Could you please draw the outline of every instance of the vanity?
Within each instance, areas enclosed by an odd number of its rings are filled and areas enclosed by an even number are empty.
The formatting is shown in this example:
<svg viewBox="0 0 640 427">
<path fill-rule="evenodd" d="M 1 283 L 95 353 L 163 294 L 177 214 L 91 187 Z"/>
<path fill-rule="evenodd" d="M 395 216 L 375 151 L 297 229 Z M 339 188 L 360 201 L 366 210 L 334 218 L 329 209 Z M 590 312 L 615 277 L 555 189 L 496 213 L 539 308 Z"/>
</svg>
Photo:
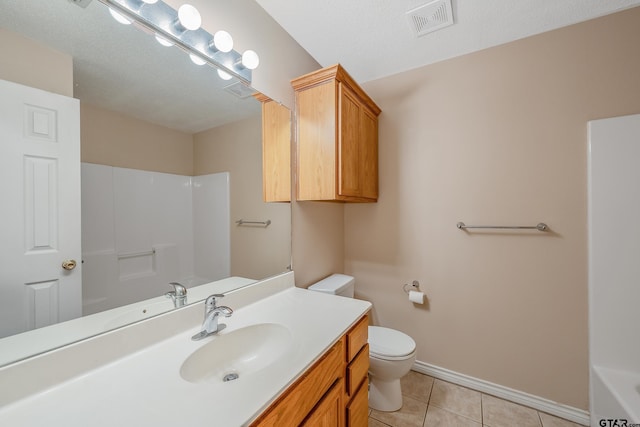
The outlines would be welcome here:
<svg viewBox="0 0 640 427">
<path fill-rule="evenodd" d="M 40 426 L 45 421 L 48 425 L 87 426 L 137 425 L 142 426 L 185 425 L 192 426 L 219 425 L 223 426 L 314 425 L 340 426 L 365 425 L 367 417 L 367 385 L 368 353 L 366 339 L 370 303 L 307 291 L 294 287 L 292 271 L 231 292 L 220 302 L 234 309 L 232 317 L 221 319 L 227 326 L 220 333 L 195 342 L 190 338 L 201 329 L 203 304 L 194 304 L 0 368 L 0 383 L 13 385 L 0 390 L 0 425 Z"/>
</svg>

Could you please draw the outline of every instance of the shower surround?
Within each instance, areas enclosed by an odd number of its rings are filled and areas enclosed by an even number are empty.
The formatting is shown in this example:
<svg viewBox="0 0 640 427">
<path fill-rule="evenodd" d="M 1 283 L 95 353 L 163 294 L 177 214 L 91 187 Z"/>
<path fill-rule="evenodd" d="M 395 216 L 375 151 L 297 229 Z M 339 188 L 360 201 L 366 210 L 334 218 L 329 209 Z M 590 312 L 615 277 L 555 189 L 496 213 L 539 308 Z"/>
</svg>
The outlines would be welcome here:
<svg viewBox="0 0 640 427">
<path fill-rule="evenodd" d="M 122 305 L 161 295 L 170 290 L 168 282 L 177 281 L 189 287 L 228 277 L 230 273 L 230 246 L 229 173 L 220 173 L 194 177 L 82 163 L 82 198 L 83 314 L 87 315 Z"/>
</svg>

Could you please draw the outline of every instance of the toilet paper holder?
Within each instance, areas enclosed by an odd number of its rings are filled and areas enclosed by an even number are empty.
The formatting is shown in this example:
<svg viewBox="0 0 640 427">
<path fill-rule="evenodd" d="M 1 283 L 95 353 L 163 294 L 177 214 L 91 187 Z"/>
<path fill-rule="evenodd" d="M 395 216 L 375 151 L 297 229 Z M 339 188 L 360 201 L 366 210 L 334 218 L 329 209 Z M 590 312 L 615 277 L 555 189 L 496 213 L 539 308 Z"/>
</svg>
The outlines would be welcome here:
<svg viewBox="0 0 640 427">
<path fill-rule="evenodd" d="M 403 285 L 403 290 L 406 294 L 410 294 L 408 293 L 413 290 L 415 291 L 419 291 L 419 282 L 416 280 L 415 280 L 411 283 L 407 283 Z"/>
</svg>

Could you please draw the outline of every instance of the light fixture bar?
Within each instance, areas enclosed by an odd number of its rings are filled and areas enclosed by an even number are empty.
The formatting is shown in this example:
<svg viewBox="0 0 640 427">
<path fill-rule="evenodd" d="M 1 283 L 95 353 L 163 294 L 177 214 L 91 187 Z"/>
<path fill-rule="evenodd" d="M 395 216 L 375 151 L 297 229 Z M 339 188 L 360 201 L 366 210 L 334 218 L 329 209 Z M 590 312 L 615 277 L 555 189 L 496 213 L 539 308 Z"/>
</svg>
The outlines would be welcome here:
<svg viewBox="0 0 640 427">
<path fill-rule="evenodd" d="M 213 35 L 201 28 L 194 30 L 187 30 L 176 28 L 174 24 L 178 18 L 178 12 L 170 6 L 161 0 L 150 5 L 142 0 L 98 0 L 102 3 L 137 23 L 150 32 L 164 38 L 173 43 L 187 53 L 199 58 L 209 65 L 222 71 L 236 78 L 247 85 L 251 84 L 252 74 L 250 69 L 236 65 L 242 61 L 242 54 L 234 50 L 225 53 L 219 51 L 214 53 L 208 48 L 213 39 Z"/>
</svg>

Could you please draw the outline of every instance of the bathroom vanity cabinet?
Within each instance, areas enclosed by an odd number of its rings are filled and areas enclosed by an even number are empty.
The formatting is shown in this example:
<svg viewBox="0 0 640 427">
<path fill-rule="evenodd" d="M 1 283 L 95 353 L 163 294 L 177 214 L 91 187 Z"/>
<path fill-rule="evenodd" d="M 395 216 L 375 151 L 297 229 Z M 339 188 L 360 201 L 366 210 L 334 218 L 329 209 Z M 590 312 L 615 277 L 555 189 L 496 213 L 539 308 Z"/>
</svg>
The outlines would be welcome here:
<svg viewBox="0 0 640 427">
<path fill-rule="evenodd" d="M 297 152 L 297 200 L 325 200 L 349 202 L 376 202 L 378 195 L 378 116 L 381 110 L 339 64 L 300 77 L 291 81 L 296 94 Z"/>
<path fill-rule="evenodd" d="M 369 357 L 367 340 L 368 336 L 368 316 L 365 315 L 309 369 L 251 424 L 252 427 L 283 426 L 348 427 L 366 426 L 368 421 L 367 375 L 369 363 Z"/>
<path fill-rule="evenodd" d="M 254 97 L 262 103 L 262 144 L 263 166 L 263 201 L 268 202 L 291 202 L 291 164 L 290 160 L 291 144 L 291 130 L 290 110 L 262 94 L 258 94 Z"/>
</svg>

